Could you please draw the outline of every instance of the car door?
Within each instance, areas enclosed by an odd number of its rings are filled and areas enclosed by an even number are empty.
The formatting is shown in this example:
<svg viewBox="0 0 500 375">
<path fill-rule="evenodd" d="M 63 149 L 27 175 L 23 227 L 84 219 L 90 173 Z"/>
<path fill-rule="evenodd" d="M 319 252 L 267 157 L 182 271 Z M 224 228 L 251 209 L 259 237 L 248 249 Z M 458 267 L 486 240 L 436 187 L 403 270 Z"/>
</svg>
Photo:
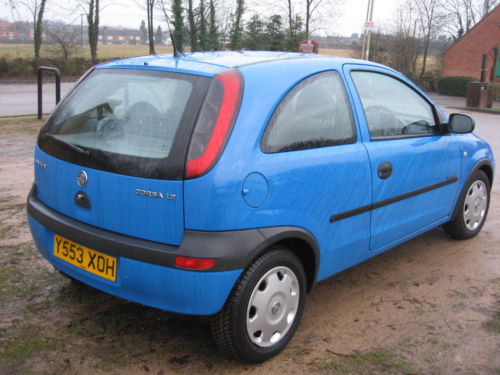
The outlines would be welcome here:
<svg viewBox="0 0 500 375">
<path fill-rule="evenodd" d="M 269 123 L 261 141 L 262 155 L 255 161 L 259 169 L 268 179 L 270 194 L 266 207 L 269 211 L 268 217 L 279 219 L 280 225 L 291 225 L 305 228 L 313 234 L 319 244 L 321 259 L 318 280 L 324 279 L 334 273 L 360 262 L 368 256 L 370 213 L 351 214 L 352 210 L 371 202 L 370 170 L 367 152 L 357 134 L 351 106 L 340 74 L 332 70 L 308 77 L 293 88 L 280 103 Z"/>
<path fill-rule="evenodd" d="M 367 69 L 356 66 L 347 67 L 350 82 L 357 93 L 358 107 L 362 113 L 361 122 L 365 124 L 364 142 L 370 159 L 372 186 L 371 236 L 370 249 L 375 251 L 385 249 L 444 222 L 450 213 L 452 202 L 457 193 L 460 168 L 460 157 L 458 147 L 453 137 L 442 125 L 436 109 L 423 94 L 389 70 L 374 68 Z"/>
</svg>

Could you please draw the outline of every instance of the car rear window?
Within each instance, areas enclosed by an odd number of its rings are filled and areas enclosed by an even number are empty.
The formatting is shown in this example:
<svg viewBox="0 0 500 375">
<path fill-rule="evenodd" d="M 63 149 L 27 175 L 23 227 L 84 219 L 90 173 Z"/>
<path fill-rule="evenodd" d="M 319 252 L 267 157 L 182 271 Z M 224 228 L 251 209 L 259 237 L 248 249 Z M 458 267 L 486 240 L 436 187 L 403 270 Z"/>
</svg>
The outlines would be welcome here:
<svg viewBox="0 0 500 375">
<path fill-rule="evenodd" d="M 101 69 L 93 72 L 69 94 L 49 119 L 43 131 L 44 135 L 40 143 L 59 143 L 59 151 L 54 151 L 54 147 L 45 147 L 48 152 L 64 159 L 75 160 L 68 153 L 78 154 L 78 147 L 90 155 L 88 162 L 81 156 L 77 157 L 80 164 L 96 167 L 115 172 L 144 177 L 165 178 L 173 178 L 161 165 L 165 159 L 179 159 L 170 161 L 175 165 L 176 171 L 184 165 L 188 139 L 205 93 L 211 79 L 185 74 L 144 70 L 122 69 Z M 120 163 L 128 165 L 128 170 L 119 167 Z M 107 158 L 110 163 L 102 163 Z M 174 178 L 180 179 L 181 173 Z"/>
</svg>

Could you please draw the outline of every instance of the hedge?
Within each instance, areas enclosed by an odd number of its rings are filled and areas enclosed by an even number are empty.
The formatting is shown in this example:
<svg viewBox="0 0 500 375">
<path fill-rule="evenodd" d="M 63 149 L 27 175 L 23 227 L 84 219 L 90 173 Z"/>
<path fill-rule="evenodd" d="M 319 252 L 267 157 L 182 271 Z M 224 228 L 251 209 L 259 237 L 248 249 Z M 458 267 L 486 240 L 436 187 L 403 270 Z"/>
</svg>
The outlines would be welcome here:
<svg viewBox="0 0 500 375">
<path fill-rule="evenodd" d="M 451 76 L 442 78 L 438 81 L 437 88 L 437 92 L 440 94 L 454 96 L 461 96 L 466 97 L 466 87 L 468 82 L 478 81 L 475 77 L 457 76 Z"/>
<path fill-rule="evenodd" d="M 54 58 L 40 58 L 39 65 L 53 66 L 59 68 L 62 76 L 80 76 L 88 70 L 92 66 L 91 59 L 77 57 L 68 59 L 65 63 L 60 60 L 62 59 Z M 10 59 L 0 58 L 0 77 L 27 77 L 35 75 L 34 62 L 32 59 L 20 58 Z M 101 63 L 110 59 L 98 61 Z"/>
<path fill-rule="evenodd" d="M 489 82 L 487 88 L 487 94 L 486 107 L 488 108 L 492 108 L 494 100 L 498 100 L 500 97 L 500 83 Z"/>
</svg>

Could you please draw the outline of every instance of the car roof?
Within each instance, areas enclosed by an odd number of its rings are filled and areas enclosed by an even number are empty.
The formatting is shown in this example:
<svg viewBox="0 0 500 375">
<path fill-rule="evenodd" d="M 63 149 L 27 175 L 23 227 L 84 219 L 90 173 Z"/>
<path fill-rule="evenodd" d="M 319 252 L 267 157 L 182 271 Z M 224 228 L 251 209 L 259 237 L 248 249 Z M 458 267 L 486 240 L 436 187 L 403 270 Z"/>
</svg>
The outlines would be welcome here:
<svg viewBox="0 0 500 375">
<path fill-rule="evenodd" d="M 362 64 L 373 66 L 382 66 L 382 65 L 363 60 L 335 56 L 289 52 L 257 51 L 217 51 L 215 52 L 203 52 L 185 53 L 176 58 L 171 54 L 149 55 L 122 59 L 108 62 L 100 65 L 97 69 L 120 68 L 138 68 L 148 70 L 161 70 L 174 71 L 207 76 L 212 76 L 221 71 L 232 68 L 237 68 L 280 61 L 282 65 L 286 65 L 290 63 L 296 63 L 299 59 L 301 64 L 308 65 L 316 65 L 319 59 L 328 59 L 329 64 L 333 66 L 339 67 L 346 63 Z"/>
</svg>

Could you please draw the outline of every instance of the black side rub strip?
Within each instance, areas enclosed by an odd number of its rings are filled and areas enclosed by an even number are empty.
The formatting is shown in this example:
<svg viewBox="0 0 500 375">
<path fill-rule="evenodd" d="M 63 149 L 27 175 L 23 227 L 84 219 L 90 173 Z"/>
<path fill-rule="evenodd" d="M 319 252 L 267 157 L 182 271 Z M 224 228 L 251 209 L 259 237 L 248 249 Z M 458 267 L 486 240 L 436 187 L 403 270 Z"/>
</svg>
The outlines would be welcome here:
<svg viewBox="0 0 500 375">
<path fill-rule="evenodd" d="M 379 208 L 406 199 L 428 192 L 453 183 L 457 182 L 458 178 L 455 176 L 451 176 L 443 181 L 426 187 L 411 191 L 407 193 L 400 195 L 364 206 L 337 214 L 331 216 L 330 221 L 331 223 L 360 214 L 367 212 L 371 210 Z"/>
</svg>

